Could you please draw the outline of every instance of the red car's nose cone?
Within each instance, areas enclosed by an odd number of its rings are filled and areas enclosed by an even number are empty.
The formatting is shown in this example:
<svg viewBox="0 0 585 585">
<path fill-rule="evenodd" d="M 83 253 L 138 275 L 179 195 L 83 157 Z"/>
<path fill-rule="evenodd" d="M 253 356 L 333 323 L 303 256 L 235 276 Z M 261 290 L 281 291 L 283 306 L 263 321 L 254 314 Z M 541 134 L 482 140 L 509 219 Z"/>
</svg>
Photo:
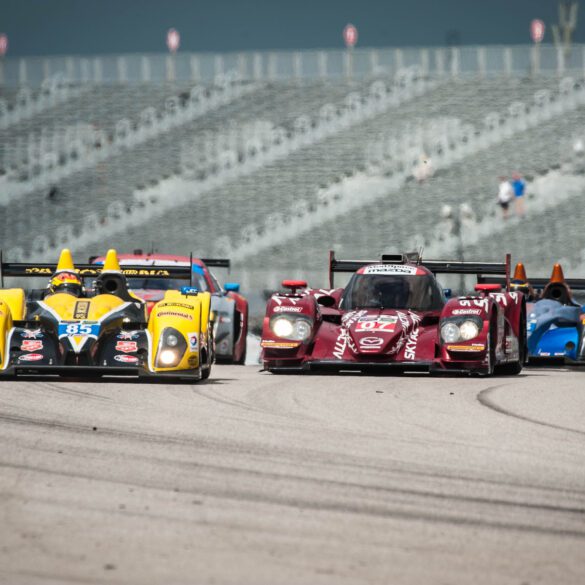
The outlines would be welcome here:
<svg viewBox="0 0 585 585">
<path fill-rule="evenodd" d="M 354 343 L 353 351 L 358 354 L 382 354 L 387 353 L 394 347 L 398 345 L 400 339 L 407 333 L 406 329 L 410 327 L 411 321 L 403 317 L 399 311 L 385 310 L 366 310 L 355 320 L 350 321 L 348 325 L 349 333 Z"/>
</svg>

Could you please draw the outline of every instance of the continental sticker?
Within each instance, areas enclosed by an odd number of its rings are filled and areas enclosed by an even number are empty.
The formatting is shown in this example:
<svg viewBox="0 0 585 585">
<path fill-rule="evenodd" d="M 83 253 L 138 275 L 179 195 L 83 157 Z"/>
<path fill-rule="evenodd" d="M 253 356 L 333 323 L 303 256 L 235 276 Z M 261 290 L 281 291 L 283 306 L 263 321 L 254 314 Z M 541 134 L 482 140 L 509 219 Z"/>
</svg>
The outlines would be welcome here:
<svg viewBox="0 0 585 585">
<path fill-rule="evenodd" d="M 174 302 L 165 302 L 163 303 L 159 303 L 158 306 L 160 308 L 168 307 L 169 308 L 181 308 L 185 309 L 190 310 L 194 308 L 193 305 L 189 304 Z"/>
<path fill-rule="evenodd" d="M 169 317 L 180 318 L 188 320 L 193 320 L 192 316 L 188 314 L 176 311 L 164 311 L 156 313 L 157 318 L 162 317 Z"/>
</svg>

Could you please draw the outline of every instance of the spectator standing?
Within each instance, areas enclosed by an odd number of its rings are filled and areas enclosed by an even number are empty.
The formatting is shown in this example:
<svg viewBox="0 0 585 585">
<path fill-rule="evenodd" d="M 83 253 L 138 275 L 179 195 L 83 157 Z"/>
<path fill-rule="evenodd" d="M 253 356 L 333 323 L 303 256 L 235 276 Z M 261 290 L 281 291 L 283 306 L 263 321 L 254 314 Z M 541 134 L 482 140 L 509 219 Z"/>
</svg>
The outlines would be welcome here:
<svg viewBox="0 0 585 585">
<path fill-rule="evenodd" d="M 514 192 L 515 208 L 516 216 L 523 217 L 525 213 L 525 208 L 524 199 L 526 186 L 525 182 L 522 177 L 518 172 L 514 172 L 512 176 L 512 182 L 511 182 Z"/>
<path fill-rule="evenodd" d="M 502 209 L 502 219 L 507 220 L 509 213 L 509 206 L 514 197 L 514 191 L 512 186 L 510 182 L 507 177 L 503 176 L 499 178 L 500 181 L 497 200 Z"/>
</svg>

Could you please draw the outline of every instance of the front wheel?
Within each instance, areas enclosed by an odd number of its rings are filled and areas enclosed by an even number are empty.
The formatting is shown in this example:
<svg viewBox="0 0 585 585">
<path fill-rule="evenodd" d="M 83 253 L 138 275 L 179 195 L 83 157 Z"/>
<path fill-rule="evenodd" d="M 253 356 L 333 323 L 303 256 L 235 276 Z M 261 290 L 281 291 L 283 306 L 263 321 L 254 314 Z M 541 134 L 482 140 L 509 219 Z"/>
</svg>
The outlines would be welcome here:
<svg viewBox="0 0 585 585">
<path fill-rule="evenodd" d="M 490 322 L 490 329 L 487 340 L 487 364 L 485 369 L 482 375 L 488 376 L 492 376 L 495 370 L 496 356 L 496 335 L 497 335 L 495 319 L 492 318 Z"/>
<path fill-rule="evenodd" d="M 239 365 L 245 365 L 247 352 L 247 345 L 245 341 L 241 356 L 238 360 L 234 360 L 234 364 Z"/>
<path fill-rule="evenodd" d="M 496 368 L 496 373 L 502 375 L 518 375 L 522 370 L 524 364 L 527 360 L 526 324 L 524 315 L 522 315 L 519 326 L 520 336 L 518 340 L 518 360 L 516 361 L 501 365 Z"/>
</svg>

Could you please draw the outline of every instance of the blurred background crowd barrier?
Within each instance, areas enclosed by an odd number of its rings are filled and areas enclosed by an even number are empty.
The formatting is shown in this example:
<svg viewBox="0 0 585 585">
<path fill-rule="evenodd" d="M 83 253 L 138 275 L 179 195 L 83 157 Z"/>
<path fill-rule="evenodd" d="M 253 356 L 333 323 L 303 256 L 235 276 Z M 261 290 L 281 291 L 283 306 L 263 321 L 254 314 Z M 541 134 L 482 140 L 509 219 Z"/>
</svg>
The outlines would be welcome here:
<svg viewBox="0 0 585 585">
<path fill-rule="evenodd" d="M 509 48 L 391 49 L 206 56 L 196 55 L 46 59 L 2 62 L 5 83 L 0 86 L 0 246 L 8 260 L 53 259 L 62 246 L 69 246 L 81 260 L 112 245 L 125 252 L 140 248 L 169 253 L 232 257 L 232 279 L 241 281 L 256 310 L 261 313 L 263 289 L 275 289 L 282 278 L 307 277 L 315 286 L 326 286 L 327 251 L 333 247 L 340 257 L 376 258 L 380 253 L 424 248 L 429 255 L 496 261 L 509 251 L 533 273 L 546 273 L 551 263 L 563 258 L 571 275 L 582 276 L 585 244 L 585 96 L 583 47 L 575 46 L 566 55 L 549 46 Z M 527 178 L 526 215 L 503 221 L 495 200 L 499 177 L 519 172 Z"/>
<path fill-rule="evenodd" d="M 350 77 L 364 77 L 383 74 L 393 75 L 405 67 L 418 66 L 425 75 L 458 77 L 477 76 L 544 74 L 562 76 L 569 72 L 585 72 L 585 45 L 574 44 L 569 55 L 561 48 L 546 44 L 538 46 L 491 46 L 436 48 L 357 48 L 350 50 L 319 50 L 212 54 L 178 53 L 173 55 L 155 54 L 137 54 L 90 57 L 68 57 L 6 58 L 0 61 L 0 85 L 15 87 L 24 85 L 37 86 L 57 73 L 62 75 L 72 83 L 118 83 L 209 82 L 228 71 L 236 71 L 241 79 L 258 80 L 307 79 Z"/>
</svg>

